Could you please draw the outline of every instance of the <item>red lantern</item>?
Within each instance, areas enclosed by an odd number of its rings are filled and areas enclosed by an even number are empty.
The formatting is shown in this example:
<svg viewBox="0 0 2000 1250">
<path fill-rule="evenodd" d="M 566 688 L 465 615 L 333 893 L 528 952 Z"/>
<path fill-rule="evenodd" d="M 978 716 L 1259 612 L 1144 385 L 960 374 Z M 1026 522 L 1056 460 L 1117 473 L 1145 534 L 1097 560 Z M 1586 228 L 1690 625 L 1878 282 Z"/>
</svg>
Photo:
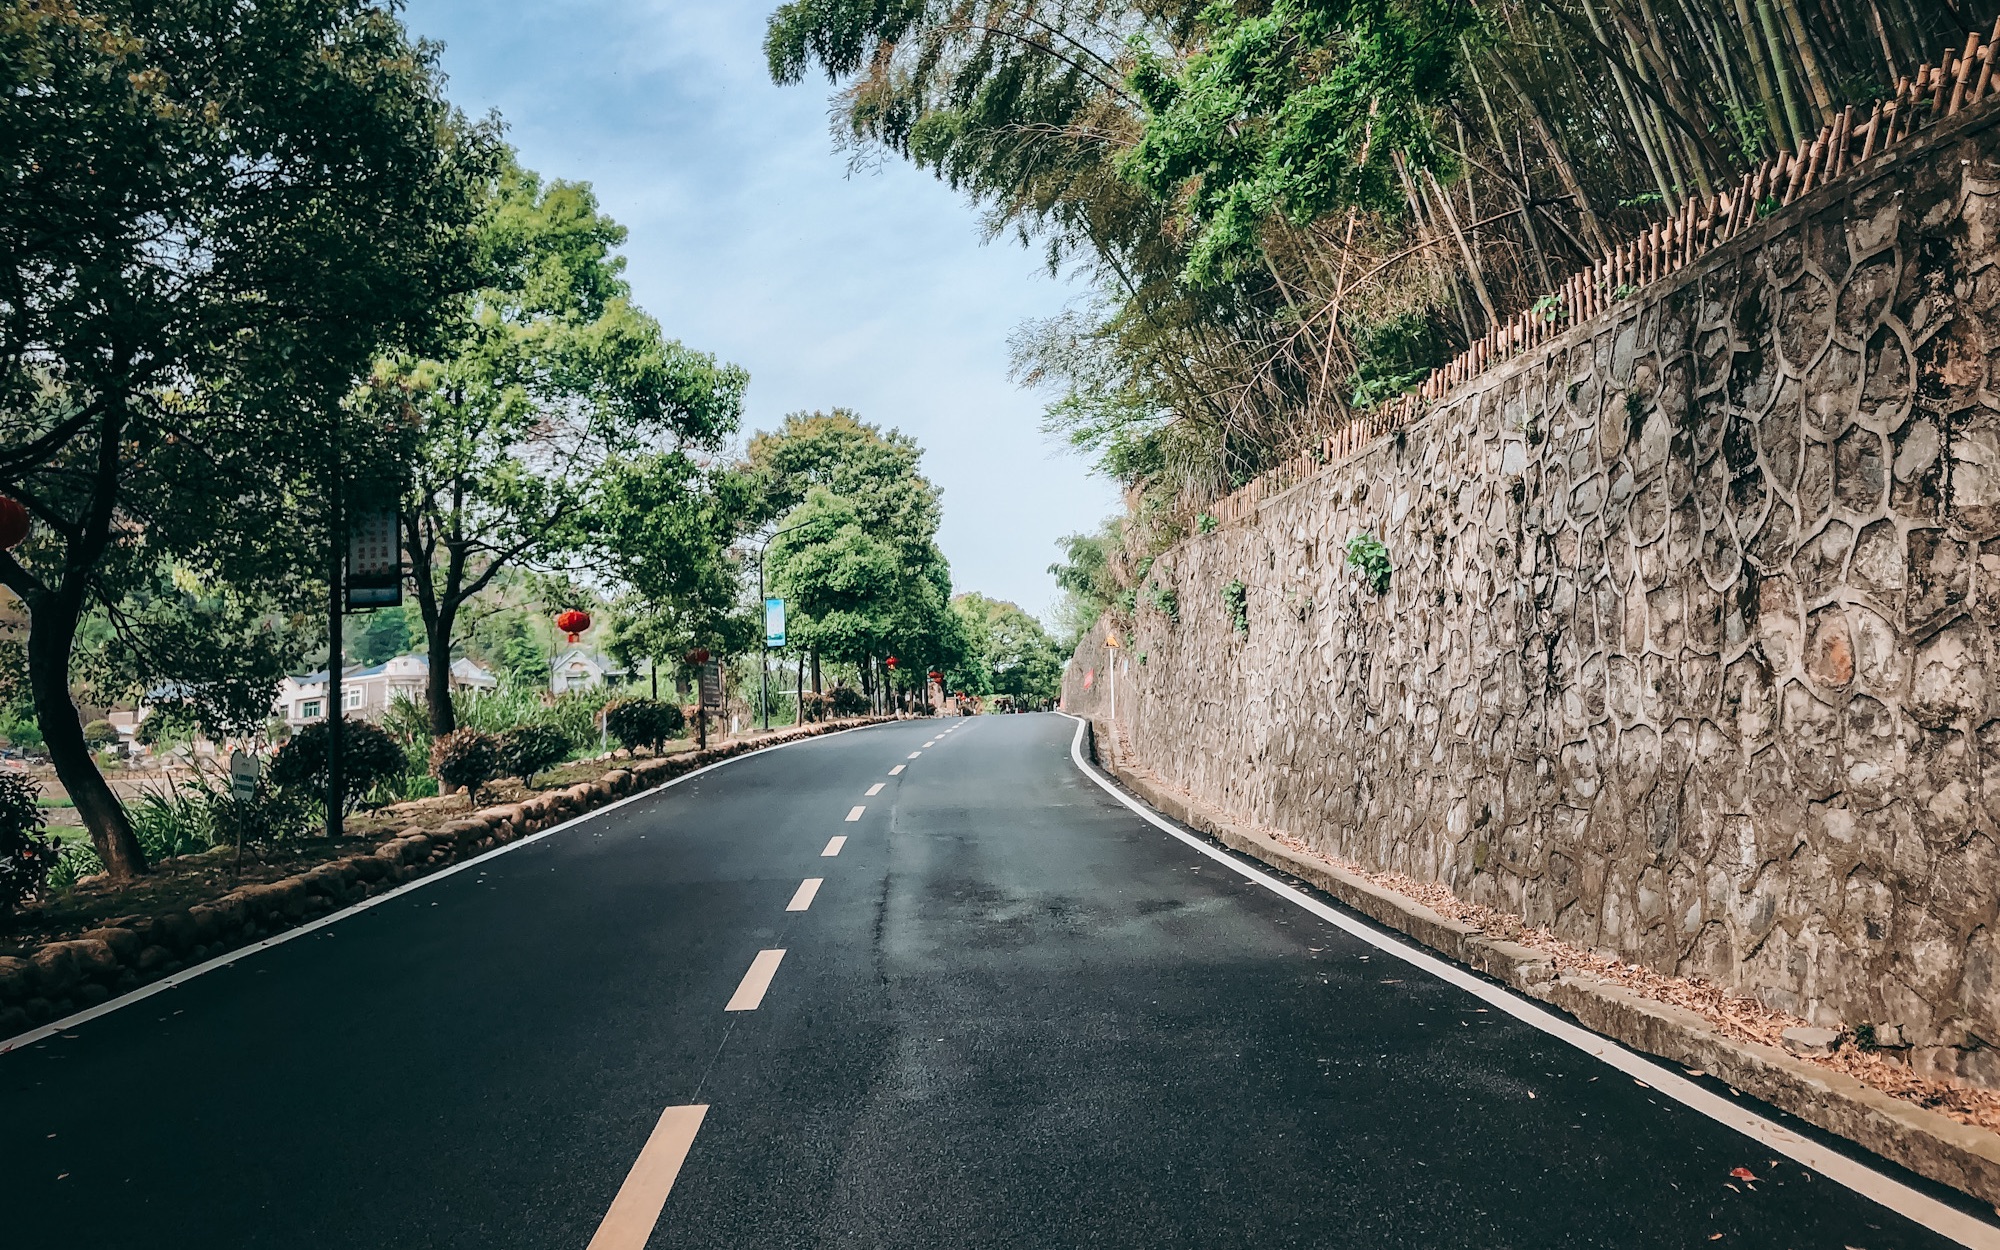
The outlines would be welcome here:
<svg viewBox="0 0 2000 1250">
<path fill-rule="evenodd" d="M 685 659 L 689 666 L 699 666 L 706 663 L 710 658 L 710 652 L 705 648 L 697 647 L 686 654 Z"/>
<path fill-rule="evenodd" d="M 897 658 L 892 655 L 886 658 L 886 665 L 891 670 L 895 669 L 898 662 Z"/>
<path fill-rule="evenodd" d="M 588 613 L 580 610 L 568 610 L 557 616 L 555 620 L 556 627 L 567 634 L 569 643 L 578 643 L 580 634 L 590 628 L 593 620 Z"/>
<path fill-rule="evenodd" d="M 943 676 L 942 672 L 935 670 L 931 670 L 928 675 L 930 682 L 942 684 Z"/>
<path fill-rule="evenodd" d="M 0 549 L 10 550 L 18 545 L 27 537 L 30 527 L 30 518 L 26 509 L 19 501 L 0 495 Z"/>
</svg>

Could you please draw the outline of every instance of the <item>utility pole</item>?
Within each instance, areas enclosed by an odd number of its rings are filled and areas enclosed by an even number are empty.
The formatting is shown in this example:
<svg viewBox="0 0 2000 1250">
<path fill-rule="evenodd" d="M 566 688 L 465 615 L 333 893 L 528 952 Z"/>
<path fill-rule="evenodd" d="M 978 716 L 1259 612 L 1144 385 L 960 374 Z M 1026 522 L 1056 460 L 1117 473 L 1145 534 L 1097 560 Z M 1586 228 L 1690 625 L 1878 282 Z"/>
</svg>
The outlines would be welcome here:
<svg viewBox="0 0 2000 1250">
<path fill-rule="evenodd" d="M 326 713 L 328 719 L 327 748 L 327 788 L 325 798 L 325 832 L 328 839 L 337 840 L 344 836 L 344 720 L 342 682 L 344 609 L 344 531 L 341 489 L 342 478 L 339 407 L 333 406 L 327 486 L 328 544 L 328 645 Z"/>
</svg>

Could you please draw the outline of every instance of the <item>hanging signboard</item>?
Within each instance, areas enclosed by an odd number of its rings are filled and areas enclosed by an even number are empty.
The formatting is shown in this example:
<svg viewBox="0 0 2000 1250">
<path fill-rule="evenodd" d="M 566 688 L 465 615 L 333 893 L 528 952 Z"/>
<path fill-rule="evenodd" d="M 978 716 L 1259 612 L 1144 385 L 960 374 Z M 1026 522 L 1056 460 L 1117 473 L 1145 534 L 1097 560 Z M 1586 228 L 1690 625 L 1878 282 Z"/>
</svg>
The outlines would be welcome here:
<svg viewBox="0 0 2000 1250">
<path fill-rule="evenodd" d="M 768 650 L 786 647 L 785 601 L 781 598 L 768 598 L 764 601 L 765 611 L 765 644 Z"/>
<path fill-rule="evenodd" d="M 399 514 L 392 498 L 385 502 L 365 504 L 350 511 L 347 517 L 348 544 L 345 586 L 345 605 L 349 612 L 401 605 L 403 583 L 399 534 Z"/>
<path fill-rule="evenodd" d="M 724 700 L 719 662 L 711 660 L 701 664 L 699 671 L 702 706 L 709 708 L 722 708 Z"/>
</svg>

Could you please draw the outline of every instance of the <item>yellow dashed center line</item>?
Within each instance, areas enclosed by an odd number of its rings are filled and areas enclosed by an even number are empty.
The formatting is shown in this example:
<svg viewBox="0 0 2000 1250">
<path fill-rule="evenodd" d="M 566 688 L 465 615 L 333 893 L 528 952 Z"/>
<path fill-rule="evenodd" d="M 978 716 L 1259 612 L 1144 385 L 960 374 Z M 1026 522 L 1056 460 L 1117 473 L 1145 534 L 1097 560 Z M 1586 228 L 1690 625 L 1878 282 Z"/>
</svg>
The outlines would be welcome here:
<svg viewBox="0 0 2000 1250">
<path fill-rule="evenodd" d="M 684 1162 L 707 1111 L 708 1105 L 667 1106 L 588 1246 L 588 1250 L 642 1250 L 651 1237 L 667 1197 Z"/>
<path fill-rule="evenodd" d="M 767 949 L 758 953 L 725 1008 L 728 1012 L 750 1011 L 758 1008 L 786 952 L 782 949 Z"/>
</svg>

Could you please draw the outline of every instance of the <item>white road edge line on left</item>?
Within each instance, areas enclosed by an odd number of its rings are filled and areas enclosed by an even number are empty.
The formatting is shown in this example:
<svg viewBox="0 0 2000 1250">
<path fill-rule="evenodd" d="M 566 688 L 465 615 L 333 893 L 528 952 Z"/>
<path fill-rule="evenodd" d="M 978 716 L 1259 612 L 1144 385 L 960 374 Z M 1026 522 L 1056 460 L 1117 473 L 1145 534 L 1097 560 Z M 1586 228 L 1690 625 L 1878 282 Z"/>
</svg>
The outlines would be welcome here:
<svg viewBox="0 0 2000 1250">
<path fill-rule="evenodd" d="M 770 752 L 874 727 L 863 725 L 770 745 L 714 762 L 546 829 L 460 862 L 300 926 L 232 950 L 103 1003 L 0 1042 L 1 1056 L 174 988 L 200 976 L 301 937 L 417 890 L 630 804 L 651 797 L 724 766 Z"/>
<path fill-rule="evenodd" d="M 2000 1228 L 1941 1202 L 1835 1150 L 1805 1138 L 1654 1063 L 1614 1041 L 1575 1025 L 1534 1003 L 1434 955 L 1409 946 L 1332 907 L 1170 822 L 1115 786 L 1082 756 L 1082 745 L 1087 723 L 1083 718 L 1061 712 L 1078 723 L 1070 754 L 1077 767 L 1120 803 L 1150 823 L 1254 883 L 1381 950 L 1468 993 L 1547 1034 L 1648 1085 L 1685 1106 L 1743 1134 L 1920 1225 L 1974 1250 L 2000 1250 Z"/>
</svg>

